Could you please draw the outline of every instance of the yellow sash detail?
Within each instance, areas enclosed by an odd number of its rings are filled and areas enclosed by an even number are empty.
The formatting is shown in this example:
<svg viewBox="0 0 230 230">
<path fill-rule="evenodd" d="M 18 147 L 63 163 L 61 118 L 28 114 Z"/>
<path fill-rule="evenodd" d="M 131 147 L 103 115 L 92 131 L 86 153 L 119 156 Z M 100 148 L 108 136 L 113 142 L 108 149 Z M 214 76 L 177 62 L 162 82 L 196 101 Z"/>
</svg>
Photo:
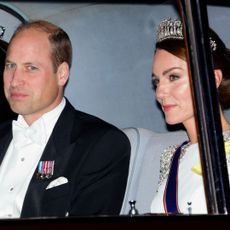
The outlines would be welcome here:
<svg viewBox="0 0 230 230">
<path fill-rule="evenodd" d="M 192 171 L 199 175 L 202 175 L 202 171 L 201 164 L 199 163 L 197 164 L 192 167 Z M 224 144 L 226 156 L 228 154 L 230 154 L 230 140 L 228 142 L 227 140 Z"/>
</svg>

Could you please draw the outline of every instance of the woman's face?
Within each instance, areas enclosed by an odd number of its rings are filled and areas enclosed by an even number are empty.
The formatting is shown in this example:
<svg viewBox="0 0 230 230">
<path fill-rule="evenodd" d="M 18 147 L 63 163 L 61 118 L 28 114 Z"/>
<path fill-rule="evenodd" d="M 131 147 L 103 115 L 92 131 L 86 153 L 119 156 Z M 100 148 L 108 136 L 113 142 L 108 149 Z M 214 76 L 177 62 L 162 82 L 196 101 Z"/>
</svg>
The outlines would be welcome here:
<svg viewBox="0 0 230 230">
<path fill-rule="evenodd" d="M 191 91 L 190 86 L 189 75 L 186 61 L 179 58 L 163 49 L 157 49 L 157 50 L 154 56 L 153 65 L 153 81 L 156 87 L 156 99 L 160 104 L 163 111 L 165 115 L 165 119 L 168 124 L 176 124 L 181 123 L 185 124 L 188 120 L 194 120 L 194 112 Z"/>
</svg>

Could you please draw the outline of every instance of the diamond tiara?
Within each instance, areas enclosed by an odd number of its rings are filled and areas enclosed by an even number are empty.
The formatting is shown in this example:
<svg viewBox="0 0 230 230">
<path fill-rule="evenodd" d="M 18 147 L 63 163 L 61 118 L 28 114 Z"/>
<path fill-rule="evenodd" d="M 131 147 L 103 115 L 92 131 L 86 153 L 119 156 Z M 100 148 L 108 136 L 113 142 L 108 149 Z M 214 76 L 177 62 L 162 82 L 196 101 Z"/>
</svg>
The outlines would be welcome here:
<svg viewBox="0 0 230 230">
<path fill-rule="evenodd" d="M 183 26 L 181 20 L 177 19 L 166 18 L 168 19 L 164 19 L 159 25 L 157 32 L 157 43 L 169 39 L 182 40 L 184 39 L 183 32 Z M 216 51 L 217 48 L 217 44 L 215 40 L 211 37 L 210 38 L 209 36 L 210 44 L 212 51 Z"/>
<path fill-rule="evenodd" d="M 182 31 L 183 27 L 181 21 L 177 19 L 173 20 L 170 18 L 166 18 L 168 19 L 164 19 L 160 24 L 157 31 L 157 42 L 161 42 L 162 41 L 170 38 L 171 39 L 176 39 L 183 40 L 184 38 Z"/>
</svg>

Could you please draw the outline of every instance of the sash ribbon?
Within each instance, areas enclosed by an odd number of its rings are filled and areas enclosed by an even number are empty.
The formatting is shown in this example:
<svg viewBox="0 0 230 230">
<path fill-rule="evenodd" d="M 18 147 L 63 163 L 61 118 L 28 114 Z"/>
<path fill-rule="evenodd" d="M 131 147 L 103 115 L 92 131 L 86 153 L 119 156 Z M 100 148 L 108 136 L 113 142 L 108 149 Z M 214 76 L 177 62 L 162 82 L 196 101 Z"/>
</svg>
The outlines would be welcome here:
<svg viewBox="0 0 230 230">
<path fill-rule="evenodd" d="M 164 205 L 165 213 L 180 213 L 180 211 L 178 205 L 178 201 L 177 197 L 178 193 L 178 175 L 179 161 L 182 147 L 187 144 L 188 144 L 188 141 L 185 141 L 177 148 L 173 156 L 169 173 L 167 181 L 163 199 L 164 199 Z"/>
</svg>

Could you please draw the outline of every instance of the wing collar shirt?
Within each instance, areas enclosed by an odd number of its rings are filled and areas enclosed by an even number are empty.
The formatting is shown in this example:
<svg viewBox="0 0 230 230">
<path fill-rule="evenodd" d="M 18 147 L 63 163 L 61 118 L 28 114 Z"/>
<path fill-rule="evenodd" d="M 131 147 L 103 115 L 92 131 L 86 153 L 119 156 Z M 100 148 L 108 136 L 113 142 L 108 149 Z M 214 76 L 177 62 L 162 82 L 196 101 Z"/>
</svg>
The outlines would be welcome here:
<svg viewBox="0 0 230 230">
<path fill-rule="evenodd" d="M 61 102 L 56 108 L 49 112 L 45 114 L 37 120 L 29 127 L 21 115 L 19 115 L 17 121 L 12 121 L 13 137 L 0 168 L 0 218 L 19 218 L 20 216 L 24 198 L 29 184 L 33 174 L 37 166 L 41 156 L 50 136 L 55 125 L 61 113 L 65 106 L 66 102 L 65 97 Z"/>
</svg>

